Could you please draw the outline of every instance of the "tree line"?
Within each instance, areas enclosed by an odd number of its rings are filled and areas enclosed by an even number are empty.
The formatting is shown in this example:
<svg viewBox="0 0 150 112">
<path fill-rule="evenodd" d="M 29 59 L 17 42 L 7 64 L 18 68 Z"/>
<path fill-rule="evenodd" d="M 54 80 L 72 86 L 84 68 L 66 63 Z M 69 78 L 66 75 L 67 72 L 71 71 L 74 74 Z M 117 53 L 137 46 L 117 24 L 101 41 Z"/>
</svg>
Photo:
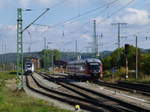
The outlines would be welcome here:
<svg viewBox="0 0 150 112">
<path fill-rule="evenodd" d="M 112 71 L 110 70 L 115 69 L 125 68 L 126 63 L 125 59 L 127 58 L 128 62 L 128 66 L 129 70 L 130 72 L 130 70 L 135 71 L 136 67 L 136 49 L 135 47 L 130 45 L 128 48 L 127 55 L 125 52 L 125 48 L 115 49 L 117 50 L 113 51 L 111 55 L 106 57 L 102 59 L 103 64 L 103 68 L 106 72 L 106 70 Z M 139 74 L 141 74 L 150 75 L 150 52 L 146 53 L 141 52 L 141 49 L 138 48 L 138 64 Z"/>
</svg>

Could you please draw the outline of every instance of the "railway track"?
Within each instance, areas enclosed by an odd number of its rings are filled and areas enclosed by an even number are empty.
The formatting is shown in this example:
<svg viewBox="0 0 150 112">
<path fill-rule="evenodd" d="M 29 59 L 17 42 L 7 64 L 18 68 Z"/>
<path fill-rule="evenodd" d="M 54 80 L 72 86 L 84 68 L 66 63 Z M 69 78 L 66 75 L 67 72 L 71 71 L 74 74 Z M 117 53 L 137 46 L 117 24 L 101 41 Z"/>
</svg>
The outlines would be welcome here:
<svg viewBox="0 0 150 112">
<path fill-rule="evenodd" d="M 143 86 L 145 85 L 139 84 L 127 83 L 125 82 L 111 83 L 100 81 L 94 81 L 93 83 L 100 85 L 101 85 L 113 88 L 122 90 L 132 92 L 130 93 L 135 93 L 142 94 L 148 96 L 150 96 L 150 88 L 149 90 L 150 86 L 149 85 Z"/>
<path fill-rule="evenodd" d="M 97 92 L 83 87 L 77 85 L 69 82 L 65 82 L 66 80 L 67 79 L 59 78 L 55 78 L 49 75 L 42 73 L 37 73 L 45 79 L 56 83 L 62 86 L 63 87 L 68 89 L 78 94 L 79 94 L 86 99 L 86 103 L 89 102 L 91 102 L 89 103 L 95 106 L 101 107 L 105 109 L 110 109 L 111 111 L 120 112 L 142 112 L 140 111 L 144 112 L 148 112 L 149 110 L 144 109 L 141 107 L 139 107 L 135 105 L 124 102 L 118 99 L 113 98 Z M 105 103 L 106 102 L 108 103 Z"/>
<path fill-rule="evenodd" d="M 74 80 L 84 82 L 90 80 L 90 82 L 91 82 L 98 85 L 103 86 L 101 85 L 105 86 L 110 87 L 112 88 L 121 90 L 129 92 L 136 94 L 142 94 L 148 96 L 150 96 L 150 91 L 149 87 L 150 89 L 150 84 L 133 83 L 126 82 L 122 81 L 120 81 L 116 83 L 110 83 L 99 80 L 95 81 L 97 80 L 93 80 L 93 81 L 89 78 L 75 77 L 68 77 Z"/>
<path fill-rule="evenodd" d="M 120 82 L 116 83 L 122 87 L 125 87 L 136 90 L 146 92 L 144 93 L 149 93 L 150 95 L 150 84 L 134 83 L 126 82 L 122 81 L 118 81 Z"/>
<path fill-rule="evenodd" d="M 77 104 L 81 105 L 83 108 L 83 109 L 91 111 L 95 112 L 94 111 L 98 110 L 102 111 L 103 110 L 96 108 L 98 107 L 91 106 L 86 103 L 82 102 L 84 103 L 80 102 L 82 101 L 78 102 L 78 99 L 72 100 L 74 98 L 76 97 L 69 95 L 61 93 L 60 92 L 51 90 L 46 87 L 45 87 L 40 84 L 34 79 L 33 79 L 39 88 L 43 89 L 45 91 L 41 91 L 37 89 L 36 89 L 30 85 L 29 76 L 26 77 L 27 85 L 28 87 L 35 92 L 48 97 L 54 99 L 65 103 L 73 106 Z M 72 99 L 71 100 L 69 100 L 71 96 Z"/>
<path fill-rule="evenodd" d="M 45 95 L 49 97 L 63 102 L 73 106 L 77 104 L 79 104 L 82 108 L 82 109 L 94 112 L 128 112 L 126 109 L 121 109 L 117 107 L 113 106 L 106 105 L 98 102 L 96 102 L 95 98 L 94 100 L 91 98 L 87 99 L 83 98 L 85 99 L 82 98 L 67 94 L 59 92 L 59 91 L 52 90 L 47 88 L 40 84 L 38 82 L 33 76 L 26 76 L 27 86 L 35 92 L 37 92 L 43 95 Z M 30 85 L 30 81 L 29 81 L 28 77 L 31 77 L 33 80 L 37 85 L 37 86 L 45 91 L 49 92 L 48 93 L 39 91 L 40 90 L 36 89 Z M 130 110 L 129 112 L 132 112 Z M 69 99 L 71 100 L 68 100 Z"/>
<path fill-rule="evenodd" d="M 150 84 L 144 84 L 136 83 L 132 83 L 120 81 L 117 83 L 110 83 L 98 80 L 96 80 L 98 81 L 94 80 L 92 82 L 90 78 L 75 77 L 68 77 L 68 78 L 79 81 L 84 82 L 88 80 L 89 80 L 93 83 L 101 86 L 101 85 L 109 87 L 116 89 L 117 89 L 129 92 L 136 94 L 142 94 L 148 96 L 150 96 L 150 91 L 149 87 L 150 89 Z"/>
</svg>

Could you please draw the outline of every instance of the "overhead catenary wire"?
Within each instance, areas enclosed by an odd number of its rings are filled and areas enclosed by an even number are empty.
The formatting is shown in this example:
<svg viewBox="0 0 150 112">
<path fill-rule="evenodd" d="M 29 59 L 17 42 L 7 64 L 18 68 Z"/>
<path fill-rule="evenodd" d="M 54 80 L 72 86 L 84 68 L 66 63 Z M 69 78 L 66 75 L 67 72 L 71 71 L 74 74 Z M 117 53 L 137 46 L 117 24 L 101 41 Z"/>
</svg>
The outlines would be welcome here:
<svg viewBox="0 0 150 112">
<path fill-rule="evenodd" d="M 59 2 L 58 2 L 49 8 L 51 9 L 56 7 L 60 5 L 61 4 L 65 3 L 65 2 L 69 0 L 63 0 Z"/>
<path fill-rule="evenodd" d="M 135 1 L 135 0 L 130 1 L 129 3 L 110 14 L 104 21 L 101 21 L 102 22 L 106 21 L 106 19 L 108 19 L 117 13 L 120 12 L 123 9 L 130 5 L 132 2 Z M 69 19 L 69 21 L 65 21 L 62 23 L 63 25 L 67 22 L 75 20 L 76 18 L 71 18 L 71 19 Z M 48 28 L 52 28 L 53 26 L 48 26 L 48 25 L 45 25 L 45 26 L 47 26 Z M 60 26 L 61 24 L 56 24 Z M 98 24 L 101 24 L 101 23 L 98 23 Z M 41 26 L 44 26 L 44 25 L 41 25 Z M 78 16 L 77 18 L 79 18 Z M 87 33 L 86 31 L 85 33 Z M 75 33 L 75 32 L 72 32 Z M 70 23 L 72 23 L 70 22 Z M 88 23 L 88 22 L 87 23 Z M 40 24 L 39 24 L 40 25 Z M 85 24 L 86 25 L 86 24 Z M 81 27 L 80 27 L 81 28 Z"/>
<path fill-rule="evenodd" d="M 102 24 L 104 22 L 107 21 L 107 19 L 108 19 L 123 10 L 121 10 L 129 6 L 133 1 L 135 1 L 135 0 L 132 0 L 126 4 L 127 4 L 113 12 L 113 13 L 110 13 L 110 15 L 109 16 L 107 16 L 107 18 L 104 19 L 101 22 L 97 22 L 97 26 L 98 24 Z M 83 27 L 90 22 L 88 21 L 81 26 Z M 77 31 L 81 31 L 77 29 L 74 32 L 70 32 L 72 34 L 76 33 Z M 108 6 L 113 5 L 116 2 L 113 2 L 112 4 L 109 4 Z M 82 34 L 85 34 L 90 31 L 83 32 Z M 101 11 L 103 14 L 105 11 L 108 11 L 106 9 L 104 11 Z M 96 18 L 99 17 L 99 15 L 94 18 Z M 108 9 L 108 7 L 107 6 L 105 7 L 106 8 Z M 113 7 L 113 6 L 110 6 Z M 117 2 L 117 1 L 116 1 Z M 81 27 L 80 28 L 81 28 Z"/>
<path fill-rule="evenodd" d="M 121 10 L 127 7 L 136 0 L 131 0 L 131 1 L 127 3 L 127 4 L 122 7 L 118 9 L 112 13 L 106 18 L 101 21 L 102 22 L 97 22 L 97 25 L 101 24 L 106 21 L 111 17 L 120 12 L 121 11 L 123 11 Z M 88 32 L 87 30 L 85 33 L 84 31 L 84 34 Z M 98 16 L 97 15 L 97 17 L 98 17 Z"/>
<path fill-rule="evenodd" d="M 86 15 L 100 9 L 104 7 L 117 1 L 119 0 L 114 0 L 111 2 L 107 3 L 102 6 L 101 5 L 98 7 L 87 11 L 82 13 L 79 15 L 71 18 L 61 23 L 59 23 L 51 27 L 55 27 L 59 25 L 59 26 L 64 24 L 70 21 L 74 20 L 78 18 Z"/>
<path fill-rule="evenodd" d="M 104 14 L 107 9 L 107 6 L 111 6 L 112 5 L 119 0 L 114 0 L 114 1 L 110 3 L 109 1 L 109 3 L 104 5 L 103 8 L 105 8 L 98 13 L 101 13 L 102 14 L 103 12 Z M 47 25 L 35 24 L 33 25 L 41 26 L 49 28 L 55 28 L 57 26 L 55 25 L 51 26 Z M 73 22 L 65 21 L 66 22 L 61 24 L 64 26 L 64 24 L 68 22 L 70 24 L 75 23 L 72 21 Z M 82 27 L 89 23 L 90 20 L 89 20 L 83 24 Z M 76 31 L 80 31 L 78 29 L 72 32 L 69 33 L 75 33 Z M 71 19 L 70 18 L 70 20 L 71 20 Z M 57 25 L 58 25 L 58 24 L 57 23 Z"/>
<path fill-rule="evenodd" d="M 91 13 L 105 7 L 116 2 L 117 1 L 119 0 L 114 0 L 101 6 L 100 4 L 100 6 L 93 9 L 87 11 L 80 14 L 80 16 L 78 15 L 74 17 L 68 19 L 64 21 L 51 26 L 49 25 L 45 25 L 35 24 L 33 25 L 46 26 L 50 28 L 54 28 L 55 27 L 64 25 L 64 24 L 74 20 L 81 17 Z"/>
<path fill-rule="evenodd" d="M 48 29 L 52 27 L 51 26 L 45 25 L 35 24 L 39 26 L 44 26 L 48 28 Z M 116 1 L 111 2 L 111 4 L 110 3 L 106 5 L 107 8 L 107 5 L 112 5 L 113 4 L 119 0 L 114 0 Z M 105 12 L 105 9 L 101 11 L 102 13 Z M 85 23 L 86 25 L 89 21 Z M 72 23 L 73 23 L 73 22 L 72 21 Z"/>
<path fill-rule="evenodd" d="M 109 16 L 106 18 L 109 18 L 119 12 L 123 9 L 127 7 L 134 1 L 136 0 L 132 0 L 124 6 L 120 8 L 116 11 L 114 12 Z M 89 31 L 85 32 L 84 34 L 88 32 Z M 101 22 L 97 24 L 103 23 Z M 105 20 L 106 22 L 106 19 Z"/>
</svg>

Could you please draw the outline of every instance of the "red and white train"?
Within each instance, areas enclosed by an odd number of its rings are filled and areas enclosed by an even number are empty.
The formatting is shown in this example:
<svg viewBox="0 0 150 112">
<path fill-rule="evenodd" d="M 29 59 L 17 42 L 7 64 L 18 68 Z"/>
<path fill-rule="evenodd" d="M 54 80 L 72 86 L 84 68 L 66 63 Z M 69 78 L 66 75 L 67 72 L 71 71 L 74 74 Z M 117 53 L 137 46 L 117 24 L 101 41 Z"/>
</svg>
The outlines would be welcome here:
<svg viewBox="0 0 150 112">
<path fill-rule="evenodd" d="M 102 71 L 103 73 L 102 68 L 102 62 L 98 59 L 93 58 L 91 59 L 80 60 L 69 62 L 66 67 L 67 73 L 68 73 L 75 76 L 80 76 L 91 77 L 93 79 L 98 79 L 102 78 Z"/>
</svg>

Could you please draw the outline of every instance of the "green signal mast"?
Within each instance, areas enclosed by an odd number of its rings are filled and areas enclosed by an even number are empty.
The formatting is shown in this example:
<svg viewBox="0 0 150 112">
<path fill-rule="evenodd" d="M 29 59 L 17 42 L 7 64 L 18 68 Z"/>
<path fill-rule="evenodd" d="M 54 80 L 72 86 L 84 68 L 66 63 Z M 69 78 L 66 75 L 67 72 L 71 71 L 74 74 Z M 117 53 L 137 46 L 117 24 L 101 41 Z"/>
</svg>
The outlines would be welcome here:
<svg viewBox="0 0 150 112">
<path fill-rule="evenodd" d="M 48 8 L 35 19 L 34 20 L 33 22 L 32 22 L 27 26 L 23 29 L 22 25 L 23 23 L 22 15 L 22 11 L 33 11 L 30 9 L 23 10 L 22 8 L 18 8 L 17 11 L 17 63 L 16 67 L 17 73 L 17 79 L 16 77 L 17 81 L 17 86 L 19 89 L 23 88 L 23 72 L 24 74 L 23 67 L 24 63 L 23 62 L 23 32 L 26 30 L 32 25 L 40 18 L 48 11 L 51 9 Z"/>
</svg>

